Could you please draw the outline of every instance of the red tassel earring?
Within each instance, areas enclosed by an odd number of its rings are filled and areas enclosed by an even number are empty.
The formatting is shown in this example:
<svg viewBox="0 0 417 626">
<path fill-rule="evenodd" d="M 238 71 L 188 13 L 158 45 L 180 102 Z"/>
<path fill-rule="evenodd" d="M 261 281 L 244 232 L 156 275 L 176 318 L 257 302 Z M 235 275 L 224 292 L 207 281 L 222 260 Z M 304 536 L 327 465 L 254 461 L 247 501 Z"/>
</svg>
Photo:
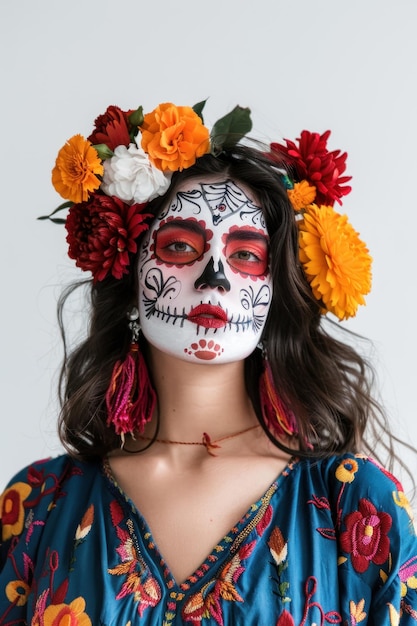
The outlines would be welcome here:
<svg viewBox="0 0 417 626">
<path fill-rule="evenodd" d="M 285 434 L 292 436 L 298 434 L 297 422 L 293 412 L 287 408 L 279 396 L 276 390 L 271 369 L 265 350 L 263 350 L 263 362 L 264 368 L 259 380 L 259 390 L 262 413 L 266 424 L 271 431 L 281 435 Z"/>
<path fill-rule="evenodd" d="M 126 433 L 130 433 L 134 439 L 134 432 L 143 433 L 145 425 L 151 420 L 156 404 L 156 394 L 151 383 L 146 363 L 142 354 L 139 349 L 138 341 L 140 329 L 138 308 L 134 307 L 128 315 L 130 328 L 132 336 L 130 349 L 124 360 L 119 360 L 115 363 L 107 392 L 105 396 L 108 416 L 107 421 L 107 426 L 113 426 L 117 435 L 121 437 L 123 447 Z"/>
</svg>

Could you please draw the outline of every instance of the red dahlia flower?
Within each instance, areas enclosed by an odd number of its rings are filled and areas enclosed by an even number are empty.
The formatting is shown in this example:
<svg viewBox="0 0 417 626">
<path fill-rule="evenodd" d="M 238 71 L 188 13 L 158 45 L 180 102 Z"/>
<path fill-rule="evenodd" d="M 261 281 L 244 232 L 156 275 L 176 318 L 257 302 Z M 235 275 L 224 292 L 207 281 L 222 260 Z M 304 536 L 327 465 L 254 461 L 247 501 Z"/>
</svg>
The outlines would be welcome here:
<svg viewBox="0 0 417 626">
<path fill-rule="evenodd" d="M 340 540 L 341 546 L 344 551 L 350 553 L 352 564 L 355 570 L 360 573 L 366 572 L 371 562 L 377 565 L 383 565 L 389 556 L 390 541 L 388 534 L 392 524 L 392 517 L 387 513 L 378 511 L 372 503 L 366 499 L 359 500 L 359 510 L 348 514 L 345 519 L 346 530 L 341 533 Z"/>
<path fill-rule="evenodd" d="M 330 131 L 321 134 L 303 130 L 298 141 L 298 146 L 292 141 L 285 139 L 286 145 L 271 143 L 271 151 L 276 153 L 290 166 L 294 168 L 298 182 L 305 180 L 316 187 L 317 193 L 315 200 L 316 205 L 327 205 L 333 206 L 335 201 L 342 205 L 340 198 L 346 195 L 351 191 L 351 187 L 345 184 L 350 180 L 351 176 L 341 176 L 346 168 L 347 153 L 341 153 L 340 150 L 331 151 L 327 150 L 327 141 L 330 135 Z"/>
<path fill-rule="evenodd" d="M 119 107 L 111 105 L 106 109 L 105 113 L 98 116 L 95 121 L 95 129 L 87 139 L 94 145 L 105 144 L 113 151 L 119 145 L 123 145 L 128 146 L 130 142 L 129 130 L 128 113 L 123 112 Z"/>
<path fill-rule="evenodd" d="M 130 206 L 117 198 L 95 193 L 91 196 L 89 201 L 73 205 L 70 209 L 65 224 L 68 233 L 66 239 L 69 245 L 68 255 L 76 261 L 76 265 L 83 270 L 92 271 L 94 282 L 101 281 L 110 274 L 117 279 L 128 273 L 128 269 L 130 262 L 130 254 L 137 253 L 137 237 L 149 227 L 145 220 L 151 216 L 142 212 L 146 204 L 134 204 Z"/>
</svg>

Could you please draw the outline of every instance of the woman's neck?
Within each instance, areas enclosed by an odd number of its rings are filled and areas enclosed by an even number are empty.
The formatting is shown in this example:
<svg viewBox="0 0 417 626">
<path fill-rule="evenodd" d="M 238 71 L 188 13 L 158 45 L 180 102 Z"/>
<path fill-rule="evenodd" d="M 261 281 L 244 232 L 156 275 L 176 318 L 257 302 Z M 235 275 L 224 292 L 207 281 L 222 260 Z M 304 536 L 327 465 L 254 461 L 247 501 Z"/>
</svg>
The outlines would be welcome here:
<svg viewBox="0 0 417 626">
<path fill-rule="evenodd" d="M 150 346 L 150 366 L 158 397 L 159 425 L 158 437 L 171 440 L 192 441 L 200 440 L 204 432 L 214 439 L 234 433 L 256 424 L 256 417 L 250 400 L 245 389 L 244 370 L 244 361 L 218 365 L 210 364 L 195 364 L 175 358 Z M 152 431 L 152 423 L 148 431 Z"/>
</svg>

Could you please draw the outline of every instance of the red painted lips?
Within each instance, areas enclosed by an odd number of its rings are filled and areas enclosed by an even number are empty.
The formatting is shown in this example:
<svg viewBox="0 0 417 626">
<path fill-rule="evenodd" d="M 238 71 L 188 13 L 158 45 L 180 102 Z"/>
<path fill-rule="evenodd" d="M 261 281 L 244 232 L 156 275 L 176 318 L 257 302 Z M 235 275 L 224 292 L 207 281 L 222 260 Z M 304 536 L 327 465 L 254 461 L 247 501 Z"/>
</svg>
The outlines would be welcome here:
<svg viewBox="0 0 417 626">
<path fill-rule="evenodd" d="M 191 310 L 187 317 L 187 320 L 204 327 L 209 328 L 220 328 L 226 325 L 227 321 L 226 312 L 219 306 L 215 306 L 207 304 L 201 304 Z"/>
</svg>

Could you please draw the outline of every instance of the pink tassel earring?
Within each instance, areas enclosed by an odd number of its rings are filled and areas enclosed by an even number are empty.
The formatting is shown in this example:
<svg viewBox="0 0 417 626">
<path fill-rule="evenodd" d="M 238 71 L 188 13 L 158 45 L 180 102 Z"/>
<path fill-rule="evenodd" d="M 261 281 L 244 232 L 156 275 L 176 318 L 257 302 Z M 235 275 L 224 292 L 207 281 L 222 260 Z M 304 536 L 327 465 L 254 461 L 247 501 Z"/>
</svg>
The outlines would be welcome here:
<svg viewBox="0 0 417 626">
<path fill-rule="evenodd" d="M 286 434 L 290 436 L 298 434 L 296 419 L 294 413 L 287 408 L 279 396 L 275 387 L 271 368 L 265 351 L 263 348 L 263 362 L 264 368 L 259 380 L 259 390 L 262 413 L 266 424 L 271 431 L 281 435 Z"/>
<path fill-rule="evenodd" d="M 113 426 L 117 435 L 121 437 L 123 447 L 126 433 L 130 433 L 134 439 L 134 432 L 143 433 L 145 425 L 151 420 L 156 404 L 156 394 L 152 386 L 144 358 L 139 349 L 138 341 L 140 329 L 138 308 L 134 307 L 128 315 L 130 328 L 132 336 L 130 349 L 124 360 L 119 360 L 115 363 L 107 392 L 105 396 L 108 416 L 107 421 L 108 426 Z"/>
</svg>

